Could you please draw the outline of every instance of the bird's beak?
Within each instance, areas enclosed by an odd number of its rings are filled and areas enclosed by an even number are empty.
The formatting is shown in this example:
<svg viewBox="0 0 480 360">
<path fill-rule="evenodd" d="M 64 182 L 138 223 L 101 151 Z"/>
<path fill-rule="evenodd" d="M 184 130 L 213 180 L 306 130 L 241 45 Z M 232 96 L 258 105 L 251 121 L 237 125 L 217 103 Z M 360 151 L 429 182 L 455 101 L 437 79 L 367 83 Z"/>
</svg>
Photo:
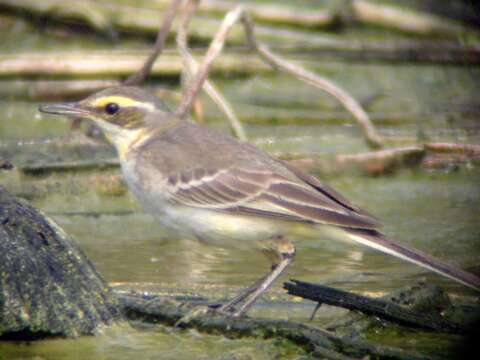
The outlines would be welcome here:
<svg viewBox="0 0 480 360">
<path fill-rule="evenodd" d="M 39 106 L 39 111 L 44 113 L 64 115 L 67 116 L 76 116 L 81 117 L 86 115 L 87 111 L 81 108 L 77 102 L 73 102 L 71 103 L 45 104 Z"/>
</svg>

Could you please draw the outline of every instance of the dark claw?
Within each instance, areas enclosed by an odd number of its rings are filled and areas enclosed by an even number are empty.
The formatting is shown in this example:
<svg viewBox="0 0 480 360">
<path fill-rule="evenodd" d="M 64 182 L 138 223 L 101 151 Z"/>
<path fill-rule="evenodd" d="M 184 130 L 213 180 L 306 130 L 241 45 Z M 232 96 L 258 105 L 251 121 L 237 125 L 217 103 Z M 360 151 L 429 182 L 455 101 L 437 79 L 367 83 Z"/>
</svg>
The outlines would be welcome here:
<svg viewBox="0 0 480 360">
<path fill-rule="evenodd" d="M 224 304 L 218 303 L 214 303 L 216 304 L 210 304 L 209 303 L 208 308 L 215 310 L 221 307 Z"/>
</svg>

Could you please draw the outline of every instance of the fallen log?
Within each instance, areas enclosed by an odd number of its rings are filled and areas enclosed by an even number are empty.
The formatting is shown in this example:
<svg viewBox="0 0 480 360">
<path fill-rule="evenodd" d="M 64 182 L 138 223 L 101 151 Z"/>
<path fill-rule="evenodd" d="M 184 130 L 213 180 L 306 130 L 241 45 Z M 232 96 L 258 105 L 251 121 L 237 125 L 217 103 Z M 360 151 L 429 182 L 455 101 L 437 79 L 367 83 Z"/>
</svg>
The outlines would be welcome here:
<svg viewBox="0 0 480 360">
<path fill-rule="evenodd" d="M 466 34 L 478 35 L 478 28 L 460 21 L 418 10 L 413 7 L 384 4 L 365 0 L 355 0 L 342 5 L 328 4 L 309 9 L 301 9 L 297 6 L 275 6 L 251 2 L 244 4 L 245 8 L 261 26 L 262 35 L 271 40 L 306 41 L 312 38 L 307 31 L 291 30 L 287 27 L 306 28 L 346 28 L 358 22 L 368 25 L 380 26 L 394 30 L 418 35 L 456 39 Z M 16 13 L 24 13 L 34 16 L 49 17 L 59 21 L 80 23 L 103 34 L 108 34 L 115 30 L 145 34 L 155 34 L 158 29 L 158 21 L 168 4 L 164 0 L 139 5 L 135 2 L 129 4 L 110 1 L 94 2 L 80 5 L 74 0 L 46 0 L 42 1 L 28 0 L 0 0 L 0 8 Z M 195 21 L 196 25 L 192 34 L 196 39 L 210 40 L 218 27 L 221 16 L 226 12 L 231 11 L 235 4 L 216 0 L 201 3 L 202 18 Z M 236 33 L 233 40 L 237 42 L 241 41 L 241 33 Z M 283 31 L 277 33 L 271 23 Z"/>
<path fill-rule="evenodd" d="M 430 36 L 455 37 L 463 33 L 467 33 L 478 34 L 478 30 L 455 20 L 425 12 L 419 11 L 409 7 L 386 4 L 380 4 L 374 1 L 364 0 L 354 0 L 352 3 L 352 9 L 355 19 L 362 23 L 379 26 L 419 35 Z"/>
<path fill-rule="evenodd" d="M 137 50 L 133 52 L 121 51 L 117 52 L 111 51 L 107 53 L 103 52 L 73 53 L 54 52 L 47 54 L 17 54 L 12 55 L 6 54 L 0 55 L 0 77 L 27 76 L 40 76 L 44 77 L 53 76 L 58 77 L 62 76 L 69 77 L 92 77 L 99 76 L 103 78 L 112 77 L 128 76 L 139 69 L 144 64 L 147 52 Z M 223 55 L 212 69 L 213 73 L 236 74 L 251 74 L 268 70 L 268 66 L 256 58 L 246 63 L 240 55 Z M 182 70 L 181 57 L 168 52 L 163 54 L 161 58 L 156 61 L 151 72 L 152 76 L 173 77 L 178 77 Z"/>
<path fill-rule="evenodd" d="M 372 315 L 407 326 L 433 331 L 460 333 L 467 331 L 459 324 L 454 323 L 432 313 L 420 312 L 405 308 L 390 301 L 372 298 L 344 291 L 321 285 L 308 283 L 296 280 L 291 282 L 284 283 L 284 287 L 290 294 L 314 301 L 320 304 L 324 303 L 330 305 L 338 306 L 352 310 L 356 310 L 368 315 Z"/>
<path fill-rule="evenodd" d="M 480 310 L 475 301 L 464 299 L 463 301 L 457 298 L 453 304 L 449 295 L 440 287 L 423 281 L 419 281 L 411 285 L 387 294 L 379 298 L 385 301 L 392 302 L 415 312 L 440 316 L 444 319 L 461 325 L 465 332 L 463 345 L 468 345 L 469 339 L 478 338 L 476 334 L 480 318 Z M 343 316 L 335 319 L 323 327 L 326 329 L 333 332 L 339 336 L 351 338 L 361 337 L 367 332 L 377 331 L 373 329 L 382 329 L 393 323 L 390 321 L 386 322 L 383 318 L 376 316 L 366 316 L 362 312 L 351 311 Z"/>
<path fill-rule="evenodd" d="M 210 311 L 203 311 L 188 303 L 181 303 L 159 297 L 146 297 L 140 294 L 118 294 L 120 303 L 126 317 L 132 320 L 139 320 L 152 323 L 160 323 L 185 329 L 194 329 L 206 333 L 226 336 L 231 338 L 254 337 L 263 339 L 276 338 L 287 339 L 309 352 L 318 354 L 327 359 L 344 359 L 349 356 L 358 358 L 371 355 L 379 359 L 426 359 L 421 355 L 390 347 L 382 346 L 361 341 L 341 338 L 329 332 L 316 327 L 290 321 L 252 318 L 235 318 L 218 314 Z"/>
<path fill-rule="evenodd" d="M 85 97 L 92 93 L 108 87 L 118 86 L 118 81 L 110 80 L 60 80 L 50 80 L 40 81 L 16 80 L 11 81 L 5 80 L 0 82 L 0 96 L 6 98 L 10 98 L 14 97 L 23 99 L 47 101 L 54 101 L 77 100 Z"/>
</svg>

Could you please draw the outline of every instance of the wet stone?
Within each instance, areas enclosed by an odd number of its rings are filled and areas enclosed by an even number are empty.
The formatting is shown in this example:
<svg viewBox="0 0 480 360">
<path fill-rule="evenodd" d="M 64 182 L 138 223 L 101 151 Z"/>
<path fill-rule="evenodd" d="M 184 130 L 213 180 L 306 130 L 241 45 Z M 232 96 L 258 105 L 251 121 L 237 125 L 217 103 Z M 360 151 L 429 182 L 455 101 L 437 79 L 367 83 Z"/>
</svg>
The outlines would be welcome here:
<svg viewBox="0 0 480 360">
<path fill-rule="evenodd" d="M 115 298 L 106 284 L 80 249 L 54 222 L 43 215 L 25 201 L 17 199 L 0 187 L 0 340 L 32 340 L 55 336 L 70 337 L 95 334 L 104 326 L 113 323 L 120 316 Z"/>
</svg>

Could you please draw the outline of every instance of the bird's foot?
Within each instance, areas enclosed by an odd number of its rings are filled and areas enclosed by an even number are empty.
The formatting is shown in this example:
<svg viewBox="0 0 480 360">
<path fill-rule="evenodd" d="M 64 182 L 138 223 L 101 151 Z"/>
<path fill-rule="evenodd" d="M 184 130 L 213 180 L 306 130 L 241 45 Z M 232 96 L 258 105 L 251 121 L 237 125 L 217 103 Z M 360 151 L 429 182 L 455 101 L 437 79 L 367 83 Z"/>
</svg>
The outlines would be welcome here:
<svg viewBox="0 0 480 360">
<path fill-rule="evenodd" d="M 209 307 L 200 306 L 194 308 L 189 311 L 183 316 L 178 320 L 176 322 L 173 327 L 182 327 L 187 324 L 191 322 L 193 319 L 207 315 L 210 311 L 211 312 L 215 310 L 209 308 Z"/>
<path fill-rule="evenodd" d="M 232 306 L 227 306 L 221 304 L 213 304 L 208 306 L 199 306 L 194 308 L 190 310 L 175 323 L 173 327 L 183 327 L 188 324 L 193 320 L 207 315 L 213 315 L 217 314 L 223 316 L 234 318 L 238 318 L 244 316 L 246 312 L 237 310 Z"/>
<path fill-rule="evenodd" d="M 236 309 L 233 305 L 229 304 L 220 305 L 220 306 L 217 304 L 213 305 L 215 306 L 212 310 L 221 315 L 236 318 L 241 317 L 245 315 L 245 312 L 240 310 L 240 311 Z"/>
<path fill-rule="evenodd" d="M 219 303 L 215 303 L 214 304 L 210 304 L 209 303 L 208 308 L 212 310 L 217 310 L 223 306 L 223 304 Z"/>
</svg>

